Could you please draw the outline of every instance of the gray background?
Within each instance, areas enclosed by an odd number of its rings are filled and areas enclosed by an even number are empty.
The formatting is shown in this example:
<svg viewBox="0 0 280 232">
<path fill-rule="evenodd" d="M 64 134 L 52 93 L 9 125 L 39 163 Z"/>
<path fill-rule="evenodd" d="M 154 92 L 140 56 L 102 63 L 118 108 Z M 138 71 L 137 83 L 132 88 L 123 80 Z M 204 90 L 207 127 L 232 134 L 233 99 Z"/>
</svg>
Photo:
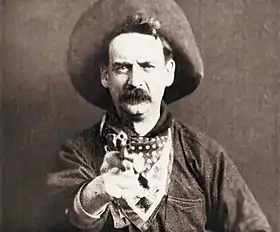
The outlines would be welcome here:
<svg viewBox="0 0 280 232">
<path fill-rule="evenodd" d="M 171 106 L 176 117 L 197 129 L 206 132 L 222 144 L 236 164 L 268 218 L 275 232 L 280 230 L 280 111 L 279 103 L 280 75 L 280 0 L 190 0 L 186 1 L 180 0 L 192 25 L 205 63 L 206 77 L 200 88 L 192 95 L 176 103 Z M 89 5 L 90 1 L 82 0 L 10 0 L 5 2 L 3 16 L 3 44 L 4 64 L 2 88 L 3 94 L 3 132 L 4 136 L 3 177 L 3 219 L 4 231 L 47 231 L 52 222 L 48 215 L 53 204 L 45 184 L 45 175 L 55 168 L 55 162 L 59 146 L 77 131 L 90 125 L 98 120 L 102 114 L 100 110 L 88 104 L 76 94 L 71 85 L 65 70 L 66 54 L 68 39 L 72 29 L 81 14 Z"/>
</svg>

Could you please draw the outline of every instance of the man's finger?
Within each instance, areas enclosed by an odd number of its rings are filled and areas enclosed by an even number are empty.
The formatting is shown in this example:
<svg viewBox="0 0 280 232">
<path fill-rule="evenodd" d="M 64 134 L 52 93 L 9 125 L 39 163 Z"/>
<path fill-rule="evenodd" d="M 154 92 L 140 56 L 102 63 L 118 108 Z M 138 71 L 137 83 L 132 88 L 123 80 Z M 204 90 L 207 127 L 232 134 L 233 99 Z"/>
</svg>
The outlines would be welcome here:
<svg viewBox="0 0 280 232">
<path fill-rule="evenodd" d="M 133 163 L 125 159 L 125 160 L 122 161 L 121 164 L 126 172 L 128 170 L 133 170 Z"/>
<path fill-rule="evenodd" d="M 111 169 L 115 167 L 121 168 L 120 167 L 122 166 L 121 162 L 123 161 L 119 158 L 119 152 L 113 151 L 111 152 L 109 152 L 105 155 L 104 160 L 100 169 L 100 172 L 103 173 L 107 172 Z"/>
</svg>

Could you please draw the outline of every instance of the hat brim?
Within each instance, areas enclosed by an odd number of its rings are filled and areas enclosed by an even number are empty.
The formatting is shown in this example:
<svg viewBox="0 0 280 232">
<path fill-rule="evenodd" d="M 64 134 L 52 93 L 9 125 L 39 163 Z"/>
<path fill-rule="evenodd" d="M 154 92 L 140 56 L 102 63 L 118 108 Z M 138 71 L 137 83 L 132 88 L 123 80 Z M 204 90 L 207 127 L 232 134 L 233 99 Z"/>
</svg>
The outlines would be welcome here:
<svg viewBox="0 0 280 232">
<path fill-rule="evenodd" d="M 112 105 L 112 101 L 107 89 L 102 86 L 100 80 L 100 58 L 104 49 L 104 45 L 108 46 L 110 35 L 114 30 L 122 25 L 128 17 L 140 12 L 159 21 L 161 25 L 159 32 L 169 43 L 173 51 L 173 56 L 176 63 L 175 79 L 173 84 L 165 90 L 164 100 L 167 104 L 175 101 L 191 93 L 198 87 L 202 80 L 204 71 L 202 59 L 198 50 L 192 30 L 184 13 L 174 0 L 120 0 L 116 1 L 108 0 L 98 0 L 80 17 L 70 37 L 67 61 L 68 70 L 73 86 L 81 96 L 91 103 L 105 110 Z"/>
</svg>

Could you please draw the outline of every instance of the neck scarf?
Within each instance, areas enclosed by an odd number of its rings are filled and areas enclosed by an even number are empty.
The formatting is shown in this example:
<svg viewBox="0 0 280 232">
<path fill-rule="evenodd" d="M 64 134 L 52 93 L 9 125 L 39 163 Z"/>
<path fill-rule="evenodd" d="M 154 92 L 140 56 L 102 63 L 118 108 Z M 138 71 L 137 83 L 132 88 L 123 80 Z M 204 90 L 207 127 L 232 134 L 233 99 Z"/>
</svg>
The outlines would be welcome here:
<svg viewBox="0 0 280 232">
<path fill-rule="evenodd" d="M 115 227 L 123 227 L 127 225 L 131 222 L 141 230 L 145 230 L 151 225 L 153 217 L 155 217 L 160 204 L 166 192 L 165 185 L 162 184 L 165 175 L 167 180 L 167 168 L 162 168 L 162 162 L 169 162 L 169 155 L 171 148 L 171 128 L 173 120 L 171 114 L 163 102 L 161 109 L 161 114 L 159 120 L 151 131 L 144 136 L 139 136 L 134 130 L 124 126 L 117 115 L 118 114 L 110 112 L 106 114 L 101 123 L 101 137 L 104 144 L 104 148 L 106 152 L 115 151 L 120 151 L 125 148 L 128 154 L 136 154 L 134 162 L 134 172 L 139 175 L 138 181 L 145 193 L 140 196 L 136 196 L 130 199 L 117 199 L 113 201 L 113 207 L 111 207 L 111 211 L 120 210 L 125 217 L 122 223 L 115 223 Z M 116 212 L 112 212 L 112 215 L 116 214 Z"/>
</svg>

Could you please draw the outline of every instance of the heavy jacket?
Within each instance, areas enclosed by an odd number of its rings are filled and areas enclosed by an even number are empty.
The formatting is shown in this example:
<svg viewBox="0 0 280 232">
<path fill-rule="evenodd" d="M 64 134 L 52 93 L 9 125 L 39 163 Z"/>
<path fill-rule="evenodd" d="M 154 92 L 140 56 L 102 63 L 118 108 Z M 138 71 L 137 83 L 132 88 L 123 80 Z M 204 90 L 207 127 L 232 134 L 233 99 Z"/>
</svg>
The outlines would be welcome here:
<svg viewBox="0 0 280 232">
<path fill-rule="evenodd" d="M 172 134 L 174 153 L 174 157 L 170 183 L 167 196 L 163 202 L 153 224 L 147 231 L 161 232 L 206 231 L 237 231 L 235 232 L 271 231 L 270 227 L 267 220 L 237 169 L 222 147 L 215 141 L 202 133 L 194 133 L 190 128 L 185 126 L 179 122 L 173 120 L 172 129 Z M 61 214 L 60 217 L 73 215 L 72 211 L 73 199 L 79 188 L 85 183 L 89 182 L 98 175 L 105 153 L 99 131 L 100 123 L 97 124 L 83 131 L 74 139 L 66 143 L 62 148 L 60 154 L 62 164 L 61 171 L 50 175 L 48 183 L 58 190 L 56 197 L 57 205 L 64 207 L 65 215 Z M 113 219 L 108 209 L 95 224 L 88 226 L 87 231 L 101 232 L 118 231 L 128 231 L 128 228 L 118 229 L 114 229 L 113 224 Z M 80 231 L 78 228 L 72 231 Z M 139 230 L 135 227 L 134 232 Z"/>
</svg>

